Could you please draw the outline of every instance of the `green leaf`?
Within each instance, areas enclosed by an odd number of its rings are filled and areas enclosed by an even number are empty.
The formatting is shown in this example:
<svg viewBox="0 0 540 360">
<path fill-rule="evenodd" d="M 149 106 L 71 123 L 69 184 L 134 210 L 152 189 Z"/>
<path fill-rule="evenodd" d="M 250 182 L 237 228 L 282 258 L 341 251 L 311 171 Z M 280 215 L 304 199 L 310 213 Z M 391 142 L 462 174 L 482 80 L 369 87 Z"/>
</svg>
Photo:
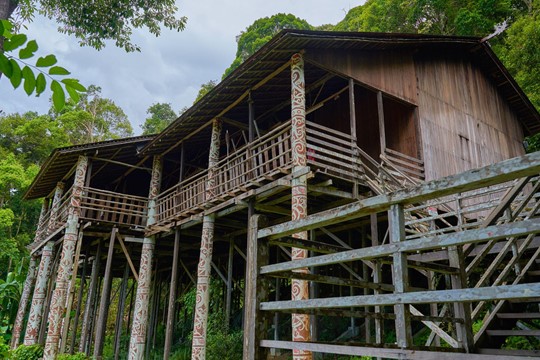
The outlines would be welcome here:
<svg viewBox="0 0 540 360">
<path fill-rule="evenodd" d="M 38 96 L 42 93 L 43 93 L 46 87 L 46 81 L 45 77 L 43 73 L 39 73 L 37 77 L 36 78 L 36 96 Z"/>
<path fill-rule="evenodd" d="M 37 60 L 36 65 L 38 67 L 48 67 L 53 65 L 56 64 L 57 60 L 55 56 L 53 55 L 48 55 L 44 57 L 41 57 Z"/>
<path fill-rule="evenodd" d="M 22 77 L 21 70 L 18 64 L 15 60 L 16 59 L 10 59 L 10 61 L 12 69 L 12 74 L 10 78 L 11 83 L 15 90 L 20 84 L 22 79 Z"/>
<path fill-rule="evenodd" d="M 12 66 L 10 62 L 4 54 L 0 52 L 0 73 L 4 74 L 6 77 L 10 78 L 12 74 Z"/>
<path fill-rule="evenodd" d="M 78 103 L 80 99 L 80 96 L 77 90 L 76 90 L 72 87 L 68 85 L 66 85 L 65 88 L 67 91 L 71 99 L 76 103 Z"/>
<path fill-rule="evenodd" d="M 49 74 L 52 75 L 68 75 L 71 73 L 64 68 L 59 66 L 55 66 L 49 69 Z"/>
<path fill-rule="evenodd" d="M 79 80 L 75 79 L 67 78 L 61 80 L 65 85 L 70 87 L 79 92 L 85 92 L 87 91 L 85 87 L 81 84 L 80 85 Z"/>
<path fill-rule="evenodd" d="M 32 94 L 34 90 L 36 85 L 36 81 L 35 76 L 32 70 L 27 66 L 25 66 L 22 70 L 22 75 L 25 81 L 24 82 L 24 89 L 27 94 L 30 95 Z"/>
<path fill-rule="evenodd" d="M 13 35 L 10 39 L 4 41 L 4 50 L 7 51 L 12 51 L 23 45 L 27 40 L 27 36 L 24 34 L 15 34 L 17 35 Z"/>
<path fill-rule="evenodd" d="M 65 105 L 65 94 L 63 89 L 59 82 L 55 80 L 53 80 L 50 87 L 53 92 L 52 98 L 54 107 L 56 111 L 61 111 L 62 109 Z"/>
<path fill-rule="evenodd" d="M 31 58 L 38 49 L 38 46 L 36 40 L 32 40 L 27 43 L 27 44 L 25 48 L 19 51 L 19 55 L 20 59 L 26 59 Z"/>
<path fill-rule="evenodd" d="M 12 36 L 11 32 L 12 26 L 11 22 L 7 20 L 0 20 L 0 35 L 2 35 L 6 38 L 11 38 Z"/>
</svg>

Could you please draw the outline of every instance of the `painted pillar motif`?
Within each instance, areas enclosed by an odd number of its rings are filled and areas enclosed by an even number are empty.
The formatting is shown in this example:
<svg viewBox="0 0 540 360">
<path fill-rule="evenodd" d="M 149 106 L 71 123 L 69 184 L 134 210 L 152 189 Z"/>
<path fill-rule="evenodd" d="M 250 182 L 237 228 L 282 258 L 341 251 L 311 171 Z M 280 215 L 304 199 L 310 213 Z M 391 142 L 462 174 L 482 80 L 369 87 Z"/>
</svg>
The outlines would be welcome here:
<svg viewBox="0 0 540 360">
<path fill-rule="evenodd" d="M 24 345 L 32 345 L 38 342 L 40 328 L 43 316 L 44 306 L 47 293 L 47 283 L 51 273 L 53 257 L 54 242 L 48 242 L 43 248 L 35 286 L 32 299 L 30 311 L 24 338 Z M 60 201 L 63 195 L 64 184 L 59 182 L 56 187 L 51 206 L 49 218 L 47 225 L 47 229 L 43 235 L 45 237 L 54 230 L 55 219 L 59 209 Z"/>
<path fill-rule="evenodd" d="M 85 156 L 79 156 L 70 201 L 70 205 L 68 211 L 68 217 L 65 232 L 63 239 L 61 256 L 50 307 L 48 330 L 45 344 L 44 357 L 45 360 L 54 360 L 57 355 L 61 331 L 62 321 L 62 316 L 65 310 L 66 304 L 66 298 L 70 277 L 72 271 L 77 240 L 81 198 L 86 176 L 86 172 L 88 164 L 88 158 Z"/>
<path fill-rule="evenodd" d="M 213 246 L 215 215 L 211 214 L 203 218 L 200 252 L 197 275 L 197 290 L 193 332 L 192 353 L 192 360 L 204 360 L 206 357 L 206 341 L 209 300 L 210 296 L 209 282 L 210 278 Z M 213 123 L 208 165 L 209 171 L 209 175 L 207 185 L 207 199 L 216 195 L 212 191 L 216 184 L 213 175 L 213 171 L 219 160 L 220 137 L 222 125 L 220 119 L 214 119 Z"/>
<path fill-rule="evenodd" d="M 134 307 L 133 320 L 131 331 L 129 350 L 129 359 L 143 359 L 145 354 L 145 346 L 148 321 L 148 314 L 151 286 L 152 266 L 155 244 L 155 237 L 145 237 L 143 241 L 139 271 L 139 278 L 137 286 L 136 298 Z M 148 209 L 147 226 L 151 225 L 155 223 L 155 207 L 156 199 L 160 192 L 162 173 L 162 160 L 160 156 L 155 156 L 153 162 L 152 174 L 151 178 L 149 196 Z"/>
<path fill-rule="evenodd" d="M 12 334 L 12 338 L 11 347 L 12 349 L 16 348 L 19 344 L 21 334 L 23 325 L 23 322 L 29 300 L 32 287 L 36 278 L 36 274 L 37 260 L 36 256 L 32 256 L 30 260 L 27 276 L 24 284 L 15 321 Z"/>
<path fill-rule="evenodd" d="M 52 268 L 53 256 L 54 242 L 48 242 L 43 248 L 35 286 L 28 320 L 24 338 L 24 345 L 32 345 L 37 344 L 43 315 L 45 299 L 47 294 L 47 287 L 48 279 L 50 276 Z"/>
<path fill-rule="evenodd" d="M 293 174 L 305 168 L 307 164 L 306 116 L 305 107 L 305 92 L 304 63 L 302 54 L 297 53 L 292 56 L 291 61 L 291 119 L 292 123 L 291 132 L 292 154 Z M 292 178 L 292 195 L 291 204 L 292 220 L 304 219 L 307 215 L 307 179 L 306 174 Z M 311 341 L 310 326 L 310 316 L 302 314 L 292 314 L 292 337 L 293 341 Z M 292 300 L 302 300 L 309 299 L 309 285 L 308 281 L 293 279 L 291 284 L 292 292 L 291 296 Z M 301 350 L 293 350 L 293 356 L 294 360 L 312 360 L 312 352 Z M 292 260 L 296 260 L 303 259 L 308 257 L 308 251 L 303 249 L 292 248 Z M 307 231 L 303 231 L 292 235 L 294 238 L 307 239 Z M 307 273 L 309 269 L 305 268 L 295 271 Z"/>
</svg>

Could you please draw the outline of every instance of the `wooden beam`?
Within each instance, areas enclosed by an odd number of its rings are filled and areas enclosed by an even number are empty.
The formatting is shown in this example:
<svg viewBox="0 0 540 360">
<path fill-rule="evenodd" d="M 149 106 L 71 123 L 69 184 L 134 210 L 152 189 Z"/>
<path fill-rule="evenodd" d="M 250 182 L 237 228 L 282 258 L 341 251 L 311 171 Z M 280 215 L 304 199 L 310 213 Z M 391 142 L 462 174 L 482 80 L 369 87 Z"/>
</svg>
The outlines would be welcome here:
<svg viewBox="0 0 540 360">
<path fill-rule="evenodd" d="M 276 237 L 290 235 L 299 231 L 308 230 L 362 217 L 375 212 L 387 211 L 392 204 L 401 203 L 405 205 L 425 201 L 459 192 L 464 192 L 501 183 L 522 177 L 536 174 L 540 172 L 540 152 L 535 152 L 484 167 L 424 183 L 418 186 L 373 197 L 333 209 L 317 213 L 298 220 L 287 222 L 259 230 L 258 238 L 271 236 Z"/>
<path fill-rule="evenodd" d="M 151 170 L 152 169 L 139 166 L 126 163 L 110 159 L 101 158 L 97 157 L 90 157 L 90 159 L 94 160 L 101 161 L 114 164 L 141 170 L 151 172 Z"/>
<path fill-rule="evenodd" d="M 123 240 L 123 237 L 118 233 L 117 235 L 119 243 L 126 258 L 132 273 L 136 281 L 138 282 L 139 277 L 135 267 L 133 263 L 129 252 Z"/>
</svg>

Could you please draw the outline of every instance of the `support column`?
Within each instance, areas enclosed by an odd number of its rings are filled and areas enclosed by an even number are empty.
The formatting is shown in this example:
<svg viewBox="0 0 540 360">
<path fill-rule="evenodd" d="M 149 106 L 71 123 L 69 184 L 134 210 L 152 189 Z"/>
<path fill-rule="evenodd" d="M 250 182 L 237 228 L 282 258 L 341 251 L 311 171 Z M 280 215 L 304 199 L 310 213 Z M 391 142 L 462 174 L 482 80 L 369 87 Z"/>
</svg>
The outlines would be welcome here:
<svg viewBox="0 0 540 360">
<path fill-rule="evenodd" d="M 45 300 L 47 293 L 47 281 L 50 275 L 52 267 L 54 242 L 48 242 L 44 247 L 42 251 L 41 259 L 36 280 L 36 284 L 34 289 L 31 306 L 24 339 L 24 345 L 35 345 L 38 341 L 43 314 Z"/>
<path fill-rule="evenodd" d="M 165 339 L 164 352 L 163 356 L 164 360 L 168 360 L 170 355 L 172 341 L 173 337 L 176 296 L 178 273 L 178 262 L 180 243 L 180 228 L 175 228 L 175 237 L 173 255 L 173 259 L 171 273 L 171 278 L 169 290 L 169 294 L 167 314 L 166 330 Z"/>
<path fill-rule="evenodd" d="M 110 302 L 110 295 L 112 283 L 112 278 L 111 274 L 112 270 L 112 264 L 114 256 L 114 247 L 116 236 L 118 229 L 114 227 L 111 232 L 104 275 L 98 315 L 94 349 L 94 359 L 98 360 L 102 358 L 103 348 Z"/>
<path fill-rule="evenodd" d="M 148 313 L 152 271 L 152 263 L 154 254 L 155 242 L 155 237 L 144 237 L 142 248 L 139 272 L 139 278 L 138 282 L 130 340 L 128 359 L 143 359 L 148 322 Z M 152 172 L 149 194 L 147 227 L 155 223 L 156 209 L 155 210 L 156 199 L 160 191 L 162 172 L 162 160 L 160 156 L 154 156 Z"/>
<path fill-rule="evenodd" d="M 302 54 L 298 53 L 292 56 L 291 61 L 291 124 L 292 160 L 293 168 L 292 191 L 291 208 L 293 221 L 305 218 L 307 215 L 307 176 L 304 171 L 307 166 L 306 114 L 305 107 L 305 92 L 304 63 Z M 292 314 L 292 337 L 293 341 L 309 342 L 311 340 L 310 327 L 310 316 L 303 314 Z M 309 299 L 309 281 L 293 279 L 291 284 L 292 300 L 302 300 Z M 294 349 L 293 354 L 293 360 L 312 360 L 312 353 L 309 351 Z M 298 260 L 308 258 L 308 251 L 304 249 L 292 248 L 291 260 Z M 307 231 L 303 231 L 292 235 L 293 237 L 301 239 L 307 239 Z M 308 268 L 296 270 L 296 271 L 307 273 Z M 294 175 L 299 173 L 305 173 L 302 175 Z"/>
<path fill-rule="evenodd" d="M 32 256 L 29 264 L 27 276 L 23 287 L 23 291 L 21 297 L 12 333 L 12 338 L 11 347 L 12 349 L 16 348 L 19 344 L 23 325 L 23 321 L 25 316 L 32 288 L 36 279 L 37 256 Z"/>
<path fill-rule="evenodd" d="M 413 345 L 412 338 L 412 334 L 409 304 L 398 304 L 393 306 L 396 318 L 395 323 L 397 345 L 401 348 L 408 348 Z M 398 294 L 402 294 L 408 291 L 409 283 L 407 260 L 407 254 L 397 250 L 393 255 L 392 275 L 394 284 L 394 293 Z M 405 240 L 405 228 L 403 208 L 401 204 L 391 206 L 389 214 L 390 241 L 395 244 Z"/>
<path fill-rule="evenodd" d="M 82 321 L 80 342 L 79 347 L 79 351 L 88 354 L 89 350 L 87 349 L 88 339 L 90 338 L 91 328 L 90 324 L 93 322 L 94 308 L 93 304 L 96 296 L 98 285 L 98 279 L 100 267 L 101 250 L 103 242 L 101 238 L 98 243 L 97 251 L 92 263 L 92 267 L 90 277 L 90 283 L 88 286 L 85 308 Z"/>
<path fill-rule="evenodd" d="M 44 357 L 45 360 L 54 360 L 58 352 L 62 323 L 62 315 L 65 310 L 68 284 L 73 265 L 77 239 L 81 197 L 85 181 L 88 159 L 86 156 L 79 156 L 71 197 L 66 227 L 62 245 L 62 249 L 59 267 L 55 283 L 56 287 L 53 293 L 51 301 L 50 311 L 48 319 L 49 323 L 47 336 L 45 344 Z"/>
<path fill-rule="evenodd" d="M 210 295 L 209 283 L 210 279 L 213 246 L 215 215 L 211 214 L 203 217 L 202 232 L 200 250 L 200 256 L 198 266 L 197 289 L 193 331 L 192 354 L 192 360 L 204 360 L 206 357 L 206 339 L 209 301 Z M 208 168 L 208 176 L 206 198 L 207 200 L 214 196 L 212 190 L 215 186 L 214 171 L 219 159 L 220 136 L 221 130 L 221 119 L 214 119 L 212 126 L 212 132 L 209 155 Z"/>
</svg>

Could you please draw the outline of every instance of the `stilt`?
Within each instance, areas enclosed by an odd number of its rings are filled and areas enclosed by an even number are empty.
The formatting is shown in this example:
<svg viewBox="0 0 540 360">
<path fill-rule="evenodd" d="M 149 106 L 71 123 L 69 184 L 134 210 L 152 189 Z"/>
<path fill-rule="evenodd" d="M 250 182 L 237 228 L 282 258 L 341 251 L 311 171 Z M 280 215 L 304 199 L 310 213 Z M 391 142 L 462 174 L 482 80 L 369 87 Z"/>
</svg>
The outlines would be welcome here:
<svg viewBox="0 0 540 360">
<path fill-rule="evenodd" d="M 168 302 L 167 317 L 165 339 L 164 352 L 163 356 L 164 360 L 168 360 L 170 354 L 172 342 L 174 331 L 174 319 L 176 299 L 176 295 L 178 272 L 178 262 L 180 243 L 180 230 L 178 227 L 175 231 L 175 235 L 172 266 L 171 273 L 171 277 Z"/>
<path fill-rule="evenodd" d="M 305 169 L 307 165 L 307 145 L 306 138 L 304 62 L 302 54 L 298 53 L 292 56 L 291 63 L 291 117 L 292 123 L 291 134 L 293 174 L 301 171 Z M 291 201 L 292 221 L 305 218 L 307 215 L 307 177 L 305 174 L 298 176 L 292 178 L 292 197 Z M 309 315 L 301 314 L 292 314 L 292 337 L 293 341 L 309 342 L 311 340 L 310 327 L 310 319 Z M 302 300 L 309 299 L 309 281 L 293 279 L 291 282 L 292 300 Z M 294 349 L 293 354 L 293 360 L 312 360 L 312 353 L 309 351 Z M 293 261 L 308 258 L 308 253 L 306 249 L 292 248 L 291 256 Z M 307 232 L 303 231 L 292 235 L 294 238 L 307 239 Z M 308 269 L 300 269 L 296 272 L 308 272 Z"/>
<path fill-rule="evenodd" d="M 53 292 L 48 320 L 49 324 L 44 353 L 44 360 L 54 360 L 58 352 L 59 343 L 62 323 L 61 318 L 66 306 L 66 298 L 69 279 L 73 266 L 77 238 L 80 206 L 82 191 L 84 185 L 88 160 L 87 156 L 79 156 L 71 197 L 71 203 L 68 210 L 68 218 L 62 245 L 62 249 L 58 272 L 55 283 L 55 289 Z"/>
<path fill-rule="evenodd" d="M 234 249 L 234 240 L 232 237 L 229 242 L 228 266 L 227 271 L 227 280 L 226 297 L 225 316 L 227 329 L 229 329 L 231 317 L 232 296 L 233 280 L 233 271 Z"/>
<path fill-rule="evenodd" d="M 77 334 L 77 331 L 82 304 L 82 299 L 84 291 L 86 281 L 86 277 L 88 262 L 88 252 L 87 250 L 83 262 L 82 271 L 79 289 L 77 299 L 77 305 L 76 312 L 74 318 L 73 331 L 71 335 L 70 345 L 70 349 L 69 353 L 72 354 L 75 352 L 75 346 Z"/>
<path fill-rule="evenodd" d="M 110 302 L 110 295 L 112 283 L 112 278 L 111 274 L 112 268 L 112 263 L 114 256 L 114 247 L 116 236 L 118 229 L 114 227 L 111 232 L 104 276 L 103 278 L 102 293 L 101 293 L 99 310 L 96 328 L 96 332 L 94 350 L 94 359 L 100 360 L 102 356 L 105 334 Z"/>
<path fill-rule="evenodd" d="M 192 351 L 192 360 L 203 360 L 206 356 L 206 338 L 208 314 L 209 296 L 209 284 L 211 269 L 215 216 L 214 213 L 203 217 L 202 232 L 200 250 L 200 256 L 198 265 L 197 292 L 194 320 Z M 212 132 L 208 165 L 208 176 L 206 198 L 208 200 L 215 196 L 215 183 L 214 172 L 219 160 L 219 156 L 220 136 L 222 124 L 220 119 L 213 119 Z"/>
<path fill-rule="evenodd" d="M 91 324 L 93 317 L 95 307 L 93 305 L 96 296 L 98 284 L 98 277 L 99 273 L 101 252 L 102 244 L 103 240 L 101 238 L 98 243 L 97 251 L 92 263 L 92 268 L 90 278 L 90 283 L 88 287 L 87 296 L 81 329 L 81 337 L 79 347 L 79 352 L 89 353 L 87 346 L 90 337 L 92 325 Z"/>
<path fill-rule="evenodd" d="M 11 348 L 14 349 L 19 345 L 23 327 L 23 323 L 33 287 L 36 280 L 37 268 L 37 264 L 38 260 L 36 255 L 32 255 L 30 261 L 27 276 L 23 288 L 16 317 L 14 324 L 12 333 Z M 33 242 L 39 241 L 37 234 L 43 230 L 48 224 L 44 224 L 45 215 L 48 210 L 49 202 L 46 197 L 43 202 L 39 217 L 36 235 Z"/>
<path fill-rule="evenodd" d="M 155 237 L 145 237 L 143 241 L 139 272 L 139 279 L 136 294 L 136 299 L 134 308 L 133 321 L 131 329 L 129 352 L 128 359 L 143 359 L 148 320 L 149 295 L 151 283 L 151 279 L 152 265 L 154 253 L 155 241 Z M 155 200 L 159 193 L 161 185 L 162 164 L 160 156 L 154 157 L 148 204 L 148 216 L 147 225 L 151 225 L 155 223 L 155 216 L 156 212 L 155 205 Z"/>
<path fill-rule="evenodd" d="M 48 318 L 50 313 L 51 301 L 55 285 L 53 280 L 57 277 L 58 270 L 60 263 L 60 253 L 58 250 L 55 255 L 51 273 L 49 277 L 48 282 L 44 308 L 43 312 L 42 319 L 39 331 L 39 336 L 38 341 L 39 345 L 44 346 L 45 344 L 48 326 L 48 322 L 43 320 Z"/>
<path fill-rule="evenodd" d="M 260 267 L 269 264 L 269 249 L 267 239 L 258 240 L 257 233 L 259 225 L 260 215 L 254 215 L 250 217 L 248 228 L 247 255 L 245 298 L 244 306 L 245 310 L 244 323 L 244 329 L 250 329 L 244 333 L 243 352 L 243 359 L 266 359 L 268 350 L 269 349 L 259 346 L 261 340 L 265 338 L 267 327 L 268 318 L 259 308 L 260 303 L 267 300 L 269 287 L 268 280 L 259 276 L 259 271 Z"/>
<path fill-rule="evenodd" d="M 120 290 L 118 306 L 117 315 L 115 323 L 115 328 L 114 355 L 114 359 L 118 360 L 120 355 L 121 341 L 123 322 L 127 291 L 127 285 L 129 277 L 130 268 L 128 263 L 126 262 Z"/>
<path fill-rule="evenodd" d="M 37 260 L 36 256 L 31 256 L 27 276 L 24 284 L 15 321 L 13 328 L 12 335 L 11 349 L 16 348 L 19 344 L 23 325 L 23 321 L 25 316 L 32 288 L 36 279 L 36 274 Z"/>
<path fill-rule="evenodd" d="M 31 306 L 24 339 L 24 345 L 33 345 L 37 343 L 43 315 L 45 300 L 47 295 L 48 281 L 52 267 L 54 242 L 48 242 L 44 247 L 42 251 L 41 259 L 36 280 L 36 284 L 34 289 Z"/>
</svg>

